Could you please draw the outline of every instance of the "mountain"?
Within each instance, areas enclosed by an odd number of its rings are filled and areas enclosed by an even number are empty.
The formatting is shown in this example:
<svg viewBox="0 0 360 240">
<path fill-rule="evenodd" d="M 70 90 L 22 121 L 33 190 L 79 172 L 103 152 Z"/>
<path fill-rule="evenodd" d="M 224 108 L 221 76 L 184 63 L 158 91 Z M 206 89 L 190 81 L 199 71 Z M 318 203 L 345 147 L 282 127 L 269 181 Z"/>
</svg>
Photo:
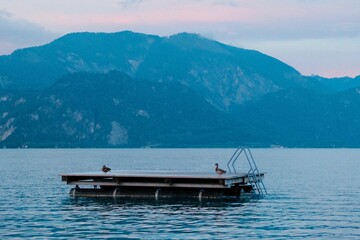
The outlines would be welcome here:
<svg viewBox="0 0 360 240">
<path fill-rule="evenodd" d="M 220 110 L 228 110 L 237 105 L 247 101 L 284 88 L 307 85 L 307 79 L 302 77 L 295 69 L 276 59 L 253 50 L 248 50 L 229 46 L 216 41 L 210 40 L 195 34 L 182 33 L 168 37 L 161 37 L 136 33 L 127 31 L 115 33 L 74 33 L 66 35 L 48 44 L 43 46 L 17 50 L 13 54 L 0 57 L 0 86 L 4 89 L 43 89 L 50 86 L 59 78 L 65 74 L 80 71 L 102 73 L 117 70 L 125 73 L 134 78 L 152 81 L 176 81 L 188 86 Z"/>
<path fill-rule="evenodd" d="M 271 139 L 273 145 L 280 145 L 290 147 L 360 147 L 360 113 L 359 109 L 360 101 L 360 88 L 354 88 L 343 92 L 338 92 L 334 94 L 320 94 L 304 89 L 294 89 L 284 90 L 264 96 L 261 100 L 250 102 L 239 107 L 236 114 L 243 116 L 242 120 L 245 122 L 251 122 L 253 127 L 259 131 L 264 131 L 271 135 Z"/>
<path fill-rule="evenodd" d="M 112 70 L 120 70 L 131 75 L 133 66 L 131 60 L 141 59 L 150 47 L 159 37 L 129 32 L 123 32 L 119 33 L 74 33 L 66 35 L 50 43 L 43 46 L 17 50 L 9 56 L 0 56 L 0 68 L 1 84 L 4 89 L 39 89 L 51 86 L 55 81 L 65 74 L 80 71 L 105 73 Z"/>
<path fill-rule="evenodd" d="M 325 85 L 333 90 L 338 91 L 344 91 L 353 88 L 360 87 L 360 75 L 354 78 L 347 77 L 335 78 L 326 78 L 319 76 L 314 76 L 310 77 L 312 78 L 316 81 L 321 83 Z"/>
<path fill-rule="evenodd" d="M 10 55 L 0 57 L 0 147 L 200 147 L 268 146 L 277 145 L 288 147 L 360 147 L 360 78 L 338 78 L 330 79 L 317 76 L 304 76 L 287 64 L 257 51 L 237 48 L 194 34 L 182 33 L 167 37 L 162 37 L 125 31 L 116 33 L 71 33 L 43 46 L 17 50 Z"/>
<path fill-rule="evenodd" d="M 116 71 L 112 71 L 106 74 L 90 73 L 74 73 L 65 75 L 48 88 L 39 91 L 13 92 L 3 91 L 0 95 L 0 110 L 2 114 L 0 121 L 0 146 L 13 147 L 121 147 L 165 146 L 229 146 L 247 143 L 255 138 L 250 137 L 249 128 L 238 128 L 245 125 L 230 116 L 219 111 L 187 87 L 177 82 L 164 83 L 145 81 L 137 81 L 122 73 Z"/>
</svg>

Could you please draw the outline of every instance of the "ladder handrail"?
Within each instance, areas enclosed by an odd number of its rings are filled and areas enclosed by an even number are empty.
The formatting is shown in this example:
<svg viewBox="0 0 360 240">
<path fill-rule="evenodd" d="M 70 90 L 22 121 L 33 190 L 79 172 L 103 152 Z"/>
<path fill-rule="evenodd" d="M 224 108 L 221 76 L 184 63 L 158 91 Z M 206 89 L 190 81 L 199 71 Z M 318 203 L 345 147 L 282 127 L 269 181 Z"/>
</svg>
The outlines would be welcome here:
<svg viewBox="0 0 360 240">
<path fill-rule="evenodd" d="M 260 195 L 265 194 L 263 193 L 267 194 L 266 188 L 263 182 L 259 171 L 254 158 L 250 150 L 250 148 L 243 146 L 239 146 L 228 161 L 227 166 L 230 174 L 233 170 L 233 172 L 236 173 L 235 163 L 243 152 L 246 158 L 249 165 L 248 175 L 249 183 L 253 186 L 253 190 L 258 192 Z"/>
<path fill-rule="evenodd" d="M 252 174 L 249 170 L 248 174 L 249 182 L 253 185 L 254 189 L 252 190 L 257 191 L 259 191 L 257 192 L 261 195 L 263 195 L 263 192 L 261 187 L 258 182 L 259 182 L 259 177 L 257 177 L 253 172 Z"/>
<path fill-rule="evenodd" d="M 232 174 L 231 169 L 229 165 L 233 160 L 235 162 L 239 155 L 235 158 L 234 158 L 237 153 L 241 148 L 242 147 L 238 147 L 229 160 L 227 164 L 227 166 L 230 174 L 231 172 Z"/>
<path fill-rule="evenodd" d="M 234 173 L 236 173 L 236 170 L 234 165 L 238 158 L 245 149 L 245 148 L 241 146 L 239 147 L 238 147 L 228 162 L 227 165 L 229 172 L 230 173 L 232 173 L 232 171 L 229 165 L 230 165 L 230 162 Z"/>
<path fill-rule="evenodd" d="M 255 168 L 254 169 L 255 172 L 259 178 L 259 181 L 262 186 L 262 187 L 266 194 L 267 194 L 267 191 L 265 186 L 261 178 L 260 173 L 258 169 L 257 165 L 249 148 L 248 147 L 249 156 L 250 154 L 250 159 L 251 159 L 253 163 Z"/>
<path fill-rule="evenodd" d="M 249 157 L 248 152 L 251 153 L 249 149 L 247 147 L 244 152 L 247 160 L 250 167 L 250 168 L 248 172 L 249 182 L 256 188 L 253 190 L 257 190 L 259 194 L 263 194 L 261 187 L 258 182 L 259 182 L 259 179 L 257 178 L 261 177 L 258 171 L 256 173 L 256 163 L 253 167 L 254 161 L 250 161 Z M 253 179 L 250 179 L 251 178 Z"/>
<path fill-rule="evenodd" d="M 235 165 L 234 165 L 236 161 L 243 151 L 245 151 L 245 149 L 243 148 L 241 148 L 237 155 L 235 159 L 232 163 L 232 167 L 234 171 L 235 174 L 236 172 Z"/>
</svg>

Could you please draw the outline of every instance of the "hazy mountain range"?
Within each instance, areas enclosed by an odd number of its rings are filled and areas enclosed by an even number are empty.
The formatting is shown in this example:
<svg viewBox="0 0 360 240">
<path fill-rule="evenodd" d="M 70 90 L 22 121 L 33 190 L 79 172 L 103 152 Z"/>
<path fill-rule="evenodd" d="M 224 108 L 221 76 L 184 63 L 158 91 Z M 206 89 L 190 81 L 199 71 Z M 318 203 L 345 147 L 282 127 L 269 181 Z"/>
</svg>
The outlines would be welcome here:
<svg viewBox="0 0 360 240">
<path fill-rule="evenodd" d="M 237 145 L 303 147 L 360 147 L 360 76 L 329 79 L 318 76 L 303 76 L 292 67 L 276 59 L 256 51 L 233 47 L 193 34 L 183 33 L 167 37 L 135 33 L 127 31 L 116 33 L 74 33 L 66 35 L 46 45 L 18 50 L 10 55 L 0 57 L 0 146 L 5 147 L 211 147 L 232 147 Z"/>
</svg>

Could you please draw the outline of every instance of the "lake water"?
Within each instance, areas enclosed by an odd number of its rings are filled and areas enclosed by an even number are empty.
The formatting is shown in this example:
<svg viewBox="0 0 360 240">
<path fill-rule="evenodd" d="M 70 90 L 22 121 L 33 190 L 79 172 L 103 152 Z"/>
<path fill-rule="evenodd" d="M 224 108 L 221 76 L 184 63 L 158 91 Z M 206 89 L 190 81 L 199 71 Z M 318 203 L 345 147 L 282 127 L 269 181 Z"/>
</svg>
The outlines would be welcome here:
<svg viewBox="0 0 360 240">
<path fill-rule="evenodd" d="M 252 239 L 264 238 L 269 239 L 293 239 L 297 238 L 316 239 L 360 239 L 360 150 L 354 149 L 254 149 L 253 154 L 261 171 L 267 172 L 264 182 L 269 193 L 265 198 L 247 201 L 235 200 L 189 200 L 121 199 L 71 198 L 68 193 L 71 187 L 64 184 L 58 174 L 67 172 L 96 171 L 105 163 L 114 169 L 133 170 L 180 170 L 213 171 L 215 161 L 224 168 L 234 149 L 44 149 L 40 150 L 28 149 L 4 150 L 0 150 L 0 239 L 12 238 L 75 239 L 83 238 L 96 239 L 108 238 L 119 239 L 123 238 L 144 239 Z M 245 167 L 240 163 L 239 168 Z"/>
</svg>

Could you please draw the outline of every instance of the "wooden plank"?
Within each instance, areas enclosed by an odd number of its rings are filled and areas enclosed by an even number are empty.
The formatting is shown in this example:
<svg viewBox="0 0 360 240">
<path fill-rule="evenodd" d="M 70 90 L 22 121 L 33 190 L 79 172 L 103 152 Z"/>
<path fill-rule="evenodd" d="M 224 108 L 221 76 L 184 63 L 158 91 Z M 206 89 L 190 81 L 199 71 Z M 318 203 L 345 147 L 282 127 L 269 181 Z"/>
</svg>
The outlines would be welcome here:
<svg viewBox="0 0 360 240">
<path fill-rule="evenodd" d="M 75 185 L 88 185 L 92 186 L 96 185 L 103 186 L 113 186 L 118 187 L 116 186 L 133 187 L 160 187 L 158 188 L 164 187 L 169 188 L 167 187 L 180 188 L 195 188 L 214 189 L 226 189 L 231 187 L 219 184 L 203 184 L 181 183 L 176 183 L 170 184 L 166 183 L 144 182 L 119 182 L 121 183 L 113 182 L 89 181 L 70 181 L 66 184 Z"/>
<path fill-rule="evenodd" d="M 130 177 L 153 178 L 174 178 L 172 179 L 180 178 L 184 178 L 194 179 L 192 178 L 201 179 L 219 179 L 223 180 L 228 179 L 238 178 L 247 176 L 247 173 L 227 174 L 219 175 L 214 172 L 191 172 L 169 171 L 125 171 L 115 170 L 107 174 L 100 172 L 96 172 L 74 173 L 68 173 L 60 174 L 63 178 L 70 177 L 81 177 L 96 178 L 94 177 L 102 178 L 125 177 Z"/>
</svg>

